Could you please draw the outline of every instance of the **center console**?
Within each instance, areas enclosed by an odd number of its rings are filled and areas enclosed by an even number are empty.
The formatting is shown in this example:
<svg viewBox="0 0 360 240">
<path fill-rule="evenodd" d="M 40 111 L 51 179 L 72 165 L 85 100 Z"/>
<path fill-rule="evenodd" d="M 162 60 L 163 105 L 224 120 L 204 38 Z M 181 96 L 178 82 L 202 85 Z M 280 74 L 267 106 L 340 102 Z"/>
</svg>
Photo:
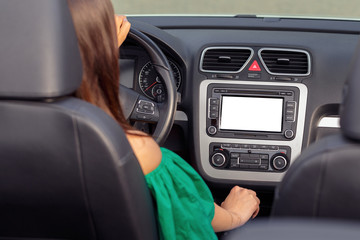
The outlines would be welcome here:
<svg viewBox="0 0 360 240">
<path fill-rule="evenodd" d="M 296 156 L 300 154 L 303 136 L 307 94 L 307 87 L 300 83 L 230 81 L 222 80 L 206 80 L 201 83 L 199 98 L 200 105 L 199 120 L 200 152 L 201 166 L 206 176 L 214 179 L 237 180 L 275 183 L 280 181 L 288 168 L 293 162 Z"/>
</svg>

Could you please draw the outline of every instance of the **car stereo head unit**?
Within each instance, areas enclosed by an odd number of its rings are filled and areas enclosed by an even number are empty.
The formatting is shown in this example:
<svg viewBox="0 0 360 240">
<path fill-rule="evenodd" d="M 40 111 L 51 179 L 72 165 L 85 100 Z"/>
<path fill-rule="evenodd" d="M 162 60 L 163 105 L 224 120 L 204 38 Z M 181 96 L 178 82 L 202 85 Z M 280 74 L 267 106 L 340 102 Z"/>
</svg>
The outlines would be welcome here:
<svg viewBox="0 0 360 240">
<path fill-rule="evenodd" d="M 224 86 L 220 84 L 211 84 L 208 88 L 207 134 L 211 136 L 230 138 L 265 139 L 268 140 L 290 140 L 294 138 L 296 133 L 296 121 L 297 105 L 299 97 L 299 90 L 294 87 L 276 87 L 269 86 L 263 87 L 249 85 L 243 86 L 236 85 L 233 87 L 228 85 Z"/>
</svg>

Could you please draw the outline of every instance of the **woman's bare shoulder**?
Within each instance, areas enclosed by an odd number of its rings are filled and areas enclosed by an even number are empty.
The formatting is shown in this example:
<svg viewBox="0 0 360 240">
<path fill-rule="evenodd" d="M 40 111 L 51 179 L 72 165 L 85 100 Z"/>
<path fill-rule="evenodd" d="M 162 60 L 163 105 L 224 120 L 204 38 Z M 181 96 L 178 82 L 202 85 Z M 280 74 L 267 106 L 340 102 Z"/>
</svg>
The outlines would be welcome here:
<svg viewBox="0 0 360 240">
<path fill-rule="evenodd" d="M 145 175 L 157 168 L 161 161 L 162 156 L 159 145 L 155 142 L 153 138 L 141 132 L 130 131 L 126 135 L 129 142 L 139 162 L 141 167 L 144 174 Z"/>
</svg>

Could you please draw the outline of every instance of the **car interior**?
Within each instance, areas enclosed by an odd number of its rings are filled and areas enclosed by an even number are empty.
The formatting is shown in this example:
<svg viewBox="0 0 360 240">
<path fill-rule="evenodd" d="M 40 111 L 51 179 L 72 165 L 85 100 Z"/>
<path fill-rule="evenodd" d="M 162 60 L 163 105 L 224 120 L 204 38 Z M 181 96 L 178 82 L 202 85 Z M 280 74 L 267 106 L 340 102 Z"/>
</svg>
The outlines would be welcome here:
<svg viewBox="0 0 360 240">
<path fill-rule="evenodd" d="M 356 20 L 246 16 L 129 16 L 132 27 L 127 39 L 119 49 L 120 97 L 125 116 L 133 126 L 151 135 L 160 145 L 178 154 L 194 167 L 209 187 L 216 202 L 220 204 L 233 186 L 237 185 L 255 190 L 261 201 L 259 216 L 238 230 L 218 235 L 220 239 L 276 239 L 296 237 L 303 239 L 315 239 L 320 233 L 328 233 L 326 239 L 356 239 L 359 235 L 360 208 L 356 206 L 360 199 L 359 178 L 360 104 L 360 51 L 359 36 L 360 22 Z M 0 119 L 0 239 L 159 239 L 154 208 L 154 200 L 146 186 L 141 169 L 121 127 L 102 110 L 77 98 L 73 94 L 81 83 L 82 69 L 77 40 L 67 2 L 62 0 L 6 0 L 0 2 L 0 109 L 2 115 Z"/>
</svg>

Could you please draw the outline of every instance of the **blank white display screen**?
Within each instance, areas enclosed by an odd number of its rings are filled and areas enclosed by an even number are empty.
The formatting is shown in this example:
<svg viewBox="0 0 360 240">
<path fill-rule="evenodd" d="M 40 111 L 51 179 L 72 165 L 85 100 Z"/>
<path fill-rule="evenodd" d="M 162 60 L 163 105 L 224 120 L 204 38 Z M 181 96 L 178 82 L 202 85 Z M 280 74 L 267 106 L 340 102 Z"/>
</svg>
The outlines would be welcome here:
<svg viewBox="0 0 360 240">
<path fill-rule="evenodd" d="M 283 101 L 283 98 L 272 98 L 250 97 L 227 96 L 223 96 L 222 99 L 220 121 L 220 129 L 225 130 L 255 131 L 272 132 L 282 132 Z"/>
</svg>

